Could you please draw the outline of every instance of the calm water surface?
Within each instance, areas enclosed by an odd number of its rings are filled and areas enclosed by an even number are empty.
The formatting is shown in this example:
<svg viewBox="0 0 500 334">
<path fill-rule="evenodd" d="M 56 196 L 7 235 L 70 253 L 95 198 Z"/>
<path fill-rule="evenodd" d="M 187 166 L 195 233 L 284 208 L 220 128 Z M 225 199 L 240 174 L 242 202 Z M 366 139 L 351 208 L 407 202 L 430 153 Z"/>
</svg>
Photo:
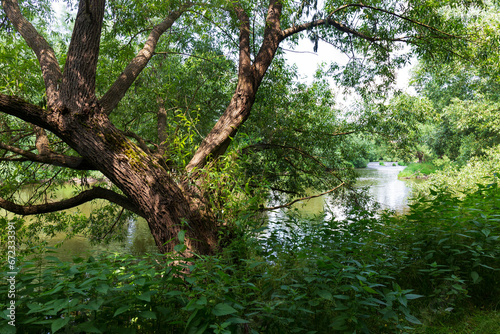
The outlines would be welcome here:
<svg viewBox="0 0 500 334">
<path fill-rule="evenodd" d="M 380 165 L 379 162 L 370 162 L 366 168 L 355 169 L 359 177 L 355 186 L 364 187 L 368 187 L 368 194 L 380 205 L 381 209 L 391 209 L 398 213 L 406 213 L 408 210 L 407 200 L 411 192 L 411 180 L 406 180 L 402 181 L 397 178 L 398 173 L 403 170 L 406 166 L 398 166 L 397 163 L 390 162 Z M 327 194 L 326 196 L 313 198 L 309 200 L 294 204 L 292 207 L 307 215 L 316 215 L 325 214 L 326 219 L 331 219 L 333 215 L 338 219 L 343 219 L 345 216 L 341 206 L 335 203 Z M 276 211 L 269 213 L 269 220 L 273 223 L 278 223 L 284 219 L 286 214 L 283 212 Z"/>
<path fill-rule="evenodd" d="M 408 180 L 402 181 L 397 178 L 398 173 L 404 169 L 404 166 L 398 166 L 397 163 L 387 162 L 383 167 L 377 162 L 370 162 L 366 168 L 362 169 L 357 169 L 357 171 L 360 176 L 357 183 L 358 186 L 368 186 L 368 192 L 374 199 L 374 200 L 380 204 L 382 209 L 389 209 L 394 210 L 399 213 L 405 213 L 408 209 L 407 200 L 411 192 L 411 182 L 415 182 Z M 392 165 L 396 163 L 396 167 Z"/>
<path fill-rule="evenodd" d="M 69 260 L 74 256 L 82 256 L 89 255 L 93 252 L 100 252 L 104 251 L 137 254 L 143 254 L 149 252 L 156 252 L 157 249 L 145 220 L 141 218 L 136 221 L 131 221 L 128 227 L 126 241 L 121 243 L 115 242 L 108 245 L 91 245 L 89 241 L 82 236 L 66 240 L 64 234 L 60 233 L 54 238 L 50 239 L 50 246 L 60 245 L 56 255 L 63 260 Z M 359 177 L 357 185 L 367 187 L 370 194 L 384 209 L 392 209 L 399 213 L 404 213 L 408 210 L 407 199 L 411 191 L 409 181 L 402 181 L 397 179 L 397 174 L 405 167 L 399 166 L 392 166 L 393 163 L 385 163 L 384 167 L 377 162 L 370 162 L 366 168 L 357 170 Z M 328 219 L 334 215 L 338 218 L 342 218 L 342 210 L 336 207 L 328 196 L 322 196 L 299 203 L 293 205 L 303 214 L 315 215 L 325 213 Z M 273 223 L 279 223 L 284 217 L 284 213 L 278 210 L 268 213 L 269 221 Z M 87 203 L 78 207 L 82 212 L 88 214 L 92 209 L 92 205 L 100 205 Z M 71 197 L 71 191 L 69 187 L 56 194 L 62 198 Z"/>
</svg>

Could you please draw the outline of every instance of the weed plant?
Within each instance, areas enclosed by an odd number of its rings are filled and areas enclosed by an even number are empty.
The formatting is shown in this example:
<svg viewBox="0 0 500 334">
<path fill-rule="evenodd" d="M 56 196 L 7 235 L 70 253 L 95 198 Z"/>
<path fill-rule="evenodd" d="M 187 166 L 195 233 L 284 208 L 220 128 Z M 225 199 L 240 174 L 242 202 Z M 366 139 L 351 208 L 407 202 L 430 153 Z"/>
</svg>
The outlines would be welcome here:
<svg viewBox="0 0 500 334">
<path fill-rule="evenodd" d="M 451 315 L 459 316 L 468 307 L 496 307 L 500 298 L 500 193 L 497 183 L 493 182 L 459 200 L 443 190 L 434 192 L 432 199 L 419 199 L 407 216 L 393 217 L 388 214 L 376 215 L 372 212 L 360 209 L 352 211 L 344 221 L 323 218 L 307 219 L 291 216 L 281 223 L 260 228 L 246 222 L 246 230 L 218 256 L 195 256 L 186 259 L 176 254 L 137 256 L 118 254 L 102 254 L 87 258 L 77 258 L 72 262 L 63 262 L 52 256 L 45 257 L 45 262 L 19 260 L 20 270 L 16 277 L 16 328 L 10 326 L 7 311 L 0 312 L 0 333 L 39 333 L 392 333 L 401 333 L 440 321 Z M 6 310 L 8 300 L 0 299 L 0 310 Z M 1 284 L 0 295 L 7 296 L 7 285 Z"/>
</svg>

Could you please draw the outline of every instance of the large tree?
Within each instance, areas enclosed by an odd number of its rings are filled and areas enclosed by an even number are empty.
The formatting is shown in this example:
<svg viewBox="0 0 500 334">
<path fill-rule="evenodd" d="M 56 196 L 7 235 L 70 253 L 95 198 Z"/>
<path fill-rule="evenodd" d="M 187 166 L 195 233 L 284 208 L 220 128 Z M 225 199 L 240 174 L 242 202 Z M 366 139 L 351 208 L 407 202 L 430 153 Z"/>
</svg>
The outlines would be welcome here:
<svg viewBox="0 0 500 334">
<path fill-rule="evenodd" d="M 327 0 L 319 10 L 316 2 L 260 1 L 171 2 L 167 4 L 112 1 L 106 6 L 106 0 L 80 0 L 67 50 L 50 44 L 54 34 L 47 33 L 46 17 L 40 16 L 33 7 L 39 6 L 42 14 L 44 2 L 20 3 L 16 0 L 2 0 L 2 7 L 9 24 L 4 20 L 5 34 L 13 34 L 9 29 L 13 27 L 36 56 L 43 80 L 44 98 L 42 103 L 4 93 L 0 93 L 0 112 L 14 119 L 30 124 L 32 131 L 25 132 L 23 138 L 32 137 L 32 147 L 23 147 L 20 139 L 6 127 L 1 130 L 11 138 L 0 143 L 4 163 L 25 161 L 77 170 L 96 170 L 106 176 L 119 192 L 99 187 L 90 188 L 71 198 L 60 201 L 26 206 L 17 204 L 11 199 L 0 199 L 0 207 L 17 214 L 26 215 L 58 211 L 98 198 L 103 198 L 145 218 L 160 251 L 171 250 L 172 241 L 184 227 L 189 246 L 203 253 L 214 252 L 218 247 L 219 223 L 212 210 L 210 198 L 213 194 L 204 184 L 206 175 L 203 171 L 225 154 L 231 142 L 250 115 L 262 83 L 282 44 L 289 40 L 291 46 L 301 36 L 306 35 L 314 41 L 324 40 L 350 56 L 350 61 L 345 67 L 333 66 L 330 71 L 344 85 L 358 87 L 364 92 L 393 80 L 394 70 L 407 62 L 411 55 L 402 53 L 403 45 L 410 44 L 415 55 L 429 55 L 459 47 L 459 19 L 453 20 L 446 16 L 446 10 L 459 2 L 410 1 L 404 2 L 371 1 L 363 3 Z M 123 127 L 119 120 L 112 121 L 117 109 L 132 111 L 118 105 L 128 99 L 127 104 L 140 103 L 140 89 L 129 90 L 151 64 L 155 55 L 168 58 L 169 51 L 162 54 L 156 48 L 168 32 L 170 45 L 188 50 L 194 44 L 203 41 L 220 44 L 216 49 L 229 59 L 235 54 L 236 73 L 234 82 L 226 82 L 235 89 L 222 112 L 214 120 L 209 117 L 205 121 L 210 127 L 185 165 L 172 164 L 168 156 L 172 137 L 165 107 L 173 96 L 165 89 L 158 89 L 156 101 L 158 106 L 154 145 Z M 138 51 L 125 63 L 122 58 L 113 60 L 108 47 L 114 42 L 116 46 Z M 98 80 L 100 76 L 113 74 L 116 67 L 123 65 L 121 72 L 106 88 L 107 80 Z M 169 70 L 154 68 L 149 78 L 161 80 L 161 74 Z M 247 150 L 247 154 L 269 148 L 270 144 L 263 143 Z M 1 64 L 8 71 L 16 67 L 16 61 Z M 125 41 L 132 34 L 145 37 Z M 294 148 L 281 145 L 283 149 L 297 152 Z M 39 31 L 27 18 L 43 29 Z M 103 43 L 107 43 L 108 53 L 103 50 Z M 129 45 L 138 40 L 136 48 Z M 339 133 L 322 134 L 333 136 Z"/>
</svg>

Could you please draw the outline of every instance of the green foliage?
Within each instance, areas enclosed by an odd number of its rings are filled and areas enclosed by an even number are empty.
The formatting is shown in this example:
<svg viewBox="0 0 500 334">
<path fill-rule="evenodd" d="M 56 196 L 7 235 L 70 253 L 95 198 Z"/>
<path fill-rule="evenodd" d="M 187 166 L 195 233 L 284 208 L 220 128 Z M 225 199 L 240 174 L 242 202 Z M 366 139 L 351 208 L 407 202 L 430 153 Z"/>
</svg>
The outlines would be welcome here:
<svg viewBox="0 0 500 334">
<path fill-rule="evenodd" d="M 480 306 L 495 304 L 500 295 L 499 282 L 500 227 L 498 223 L 498 208 L 500 204 L 500 190 L 496 179 L 490 179 L 487 186 L 477 185 L 477 190 L 466 195 L 463 199 L 459 199 L 448 191 L 442 188 L 437 191 L 431 191 L 432 199 L 421 198 L 413 204 L 409 215 L 393 219 L 391 224 L 386 225 L 392 230 L 388 236 L 398 251 L 407 254 L 402 257 L 401 270 L 398 276 L 406 284 L 415 288 L 418 293 L 428 296 L 424 304 L 432 314 L 446 314 L 468 302 Z"/>
<path fill-rule="evenodd" d="M 362 157 L 358 157 L 360 158 L 355 158 L 352 162 L 354 167 L 357 168 L 366 168 L 369 162 L 369 160 Z"/>
<path fill-rule="evenodd" d="M 436 111 L 434 119 L 422 141 L 426 143 L 438 157 L 444 155 L 464 166 L 472 158 L 483 154 L 482 149 L 498 145 L 498 101 L 500 82 L 497 67 L 492 65 L 498 61 L 498 52 L 494 51 L 498 48 L 499 39 L 497 27 L 500 21 L 499 5 L 492 2 L 486 2 L 483 7 L 478 7 L 471 10 L 463 11 L 463 7 L 450 8 L 447 15 L 456 18 L 464 18 L 468 32 L 467 45 L 463 57 L 455 58 L 442 62 L 434 60 L 422 61 L 416 73 L 415 80 L 417 90 L 431 101 Z"/>
<path fill-rule="evenodd" d="M 296 243 L 275 243 L 276 233 L 261 242 L 274 248 L 265 248 L 261 256 L 254 259 L 238 259 L 229 251 L 221 257 L 207 257 L 192 259 L 192 264 L 182 264 L 186 259 L 154 256 L 139 258 L 123 255 L 103 255 L 85 260 L 80 258 L 71 263 L 62 262 L 53 257 L 46 257 L 48 263 L 42 267 L 32 262 L 22 262 L 21 273 L 16 276 L 17 285 L 16 326 L 25 333 L 37 332 L 44 328 L 54 332 L 71 328 L 72 333 L 87 332 L 105 333 L 126 332 L 148 333 L 185 331 L 189 333 L 206 332 L 222 333 L 257 332 L 310 332 L 368 330 L 378 327 L 386 329 L 405 328 L 407 323 L 419 323 L 407 307 L 408 301 L 420 297 L 400 287 L 387 276 L 386 261 L 374 257 L 358 260 L 356 255 L 363 238 L 345 238 L 340 232 L 332 233 L 332 227 L 339 225 L 333 221 L 314 231 L 320 234 L 305 236 Z M 364 236 L 369 219 L 347 228 L 352 232 L 357 231 Z M 311 228 L 311 222 L 301 222 L 298 230 L 305 232 Z M 7 327 L 5 313 L 1 313 L 3 318 L 0 326 Z M 319 238 L 328 243 L 321 246 Z"/>
<path fill-rule="evenodd" d="M 329 220 L 319 217 L 310 220 L 292 216 L 262 228 L 249 229 L 248 221 L 243 226 L 248 230 L 221 254 L 188 259 L 171 254 L 134 257 L 129 255 L 103 254 L 86 259 L 79 258 L 71 262 L 62 262 L 50 256 L 42 263 L 19 258 L 20 271 L 16 278 L 16 326 L 24 333 L 45 331 L 60 332 L 69 329 L 73 332 L 193 333 L 295 332 L 299 333 L 350 332 L 386 332 L 409 331 L 426 321 L 426 327 L 452 314 L 464 312 L 466 305 L 485 307 L 495 305 L 500 297 L 500 232 L 498 210 L 500 203 L 500 190 L 496 181 L 490 179 L 488 186 L 478 186 L 478 190 L 468 194 L 461 200 L 442 189 L 433 193 L 434 198 L 421 200 L 412 206 L 409 216 L 393 217 L 384 214 L 379 217 L 365 210 L 350 211 L 344 221 Z M 179 233 L 178 252 L 185 250 L 183 233 Z M 0 328 L 7 328 L 6 312 L 1 312 Z M 6 294 L 7 285 L 0 285 L 0 294 Z"/>
<path fill-rule="evenodd" d="M 431 174 L 436 172 L 437 168 L 436 167 L 433 163 L 410 163 L 405 169 L 398 174 L 398 178 L 416 178 L 425 177 Z"/>
<path fill-rule="evenodd" d="M 432 196 L 431 192 L 437 189 L 446 189 L 455 197 L 463 198 L 468 192 L 473 192 L 478 188 L 478 184 L 485 185 L 489 182 L 489 178 L 497 172 L 500 161 L 500 146 L 484 150 L 484 156 L 472 158 L 465 166 L 458 166 L 452 163 L 447 159 L 437 160 L 436 162 L 441 165 L 442 170 L 439 170 L 432 174 L 425 183 L 418 183 L 413 186 L 413 194 L 417 197 L 421 197 Z"/>
<path fill-rule="evenodd" d="M 440 324 L 437 323 L 433 324 L 425 324 L 415 332 L 417 333 L 440 334 L 487 334 L 500 332 L 500 311 L 496 310 L 472 309 L 470 313 L 464 314 L 460 314 L 460 316 L 454 316 L 452 315 Z"/>
</svg>

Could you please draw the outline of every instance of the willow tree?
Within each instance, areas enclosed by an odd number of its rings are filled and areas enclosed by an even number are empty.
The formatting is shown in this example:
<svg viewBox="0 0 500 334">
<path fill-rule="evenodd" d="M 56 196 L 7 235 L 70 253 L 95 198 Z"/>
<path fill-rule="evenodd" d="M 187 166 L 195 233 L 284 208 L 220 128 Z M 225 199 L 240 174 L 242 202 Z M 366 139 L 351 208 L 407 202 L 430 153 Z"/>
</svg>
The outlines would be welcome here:
<svg viewBox="0 0 500 334">
<path fill-rule="evenodd" d="M 29 8 L 44 2 L 20 3 L 16 0 L 2 0 L 5 28 L 13 27 L 36 56 L 43 81 L 44 103 L 18 98 L 4 90 L 0 95 L 0 112 L 14 120 L 25 122 L 33 129 L 27 134 L 35 145 L 24 145 L 14 135 L 0 144 L 3 164 L 25 161 L 77 170 L 96 170 L 106 176 L 118 191 L 95 186 L 65 200 L 22 206 L 11 199 L 0 199 L 0 207 L 21 215 L 39 214 L 66 209 L 96 198 L 105 199 L 145 218 L 160 251 L 165 252 L 172 248 L 171 241 L 185 227 L 189 246 L 203 253 L 217 251 L 219 226 L 210 207 L 210 191 L 203 191 L 204 175 L 201 171 L 224 155 L 238 131 L 250 116 L 260 86 L 282 45 L 293 45 L 300 36 L 307 36 L 314 41 L 324 40 L 350 56 L 350 61 L 345 67 L 333 66 L 330 72 L 343 84 L 367 90 L 375 84 L 390 82 L 394 77 L 394 70 L 407 62 L 410 56 L 402 53 L 403 44 L 411 45 L 413 54 L 427 55 L 437 50 L 455 50 L 460 42 L 458 38 L 460 22 L 446 17 L 446 6 L 454 6 L 457 2 L 412 1 L 402 2 L 372 1 L 365 3 L 326 1 L 322 9 L 309 0 L 299 3 L 277 0 L 261 1 L 171 2 L 167 4 L 114 1 L 106 5 L 106 0 L 80 0 L 67 50 L 50 44 L 53 35 L 36 28 L 47 29 L 46 17 L 39 17 Z M 212 43 L 226 43 L 220 49 L 229 57 L 237 53 L 235 80 L 233 93 L 217 120 L 204 120 L 212 125 L 185 165 L 173 167 L 166 160 L 172 134 L 164 132 L 169 128 L 160 105 L 156 128 L 151 130 L 157 133 L 156 145 L 147 147 L 138 135 L 119 128 L 111 120 L 121 101 L 130 94 L 129 90 L 158 53 L 156 49 L 167 31 L 170 36 L 178 34 L 177 46 L 188 45 L 195 39 L 212 38 Z M 110 38 L 103 26 L 119 27 L 127 22 L 129 35 L 135 34 L 144 38 L 125 40 L 126 34 L 113 34 L 117 47 L 136 42 L 136 56 L 131 56 L 119 75 L 106 87 L 96 85 L 96 76 L 114 72 L 109 69 L 111 61 L 99 63 L 100 47 L 103 38 Z M 16 67 L 16 62 L 1 64 L 5 68 Z M 168 101 L 171 96 L 158 96 L 159 101 Z M 8 129 L 4 127 L 2 134 L 7 139 Z M 131 23 L 137 22 L 137 30 L 131 29 Z"/>
</svg>

